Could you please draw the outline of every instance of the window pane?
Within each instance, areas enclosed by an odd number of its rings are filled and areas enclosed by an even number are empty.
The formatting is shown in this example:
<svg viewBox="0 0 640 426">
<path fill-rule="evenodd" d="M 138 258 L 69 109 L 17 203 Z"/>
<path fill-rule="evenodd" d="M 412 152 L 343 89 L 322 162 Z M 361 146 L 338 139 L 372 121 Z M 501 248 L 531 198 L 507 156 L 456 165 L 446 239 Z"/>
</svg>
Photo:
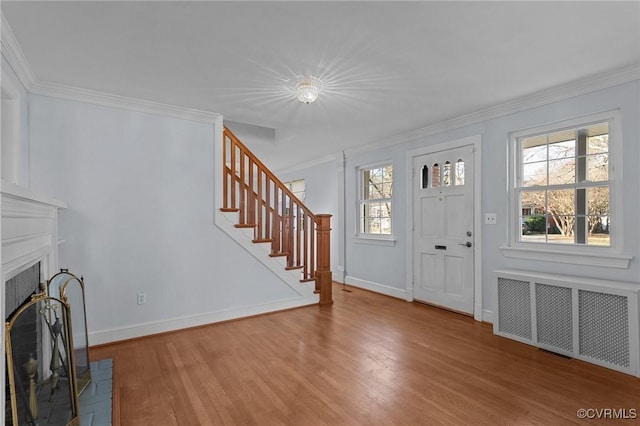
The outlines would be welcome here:
<svg viewBox="0 0 640 426">
<path fill-rule="evenodd" d="M 608 185 L 603 187 L 589 188 L 587 191 L 587 209 L 588 215 L 587 220 L 588 228 L 587 245 L 610 246 L 610 238 L 609 234 L 610 228 L 610 197 Z"/>
<path fill-rule="evenodd" d="M 463 160 L 459 159 L 456 163 L 455 168 L 455 185 L 458 186 L 463 186 L 465 183 L 465 165 Z"/>
<path fill-rule="evenodd" d="M 555 159 L 570 158 L 575 157 L 575 140 L 571 139 L 571 140 L 563 142 L 554 143 L 549 145 L 549 159 L 551 160 Z"/>
<path fill-rule="evenodd" d="M 546 219 L 544 213 L 546 209 L 545 205 L 546 195 L 546 191 L 522 191 L 520 196 L 521 200 L 520 204 L 521 220 L 521 241 L 534 242 L 546 242 Z"/>
<path fill-rule="evenodd" d="M 376 218 L 378 217 L 374 218 L 370 218 L 370 227 L 368 232 L 371 233 L 379 234 L 380 232 L 380 218 Z"/>
<path fill-rule="evenodd" d="M 387 166 L 383 168 L 383 180 L 386 182 L 391 182 L 392 180 L 392 168 L 391 166 Z"/>
<path fill-rule="evenodd" d="M 381 207 L 379 202 L 373 202 L 369 203 L 369 210 L 368 215 L 371 217 L 379 217 L 380 215 L 380 211 Z"/>
<path fill-rule="evenodd" d="M 375 190 L 375 189 L 374 185 L 370 184 L 365 184 L 364 197 L 365 200 L 368 199 L 374 198 L 373 194 Z"/>
<path fill-rule="evenodd" d="M 569 242 L 573 243 L 573 239 L 575 228 L 575 189 L 557 190 L 547 192 L 547 210 L 549 214 L 549 235 L 548 240 L 550 243 L 552 239 L 556 242 Z M 554 235 L 553 239 L 550 235 Z"/>
<path fill-rule="evenodd" d="M 546 193 L 545 191 L 521 191 L 521 209 L 523 216 L 535 215 L 544 214 L 546 210 L 546 205 L 545 201 Z"/>
<path fill-rule="evenodd" d="M 391 182 L 388 182 L 384 184 L 383 197 L 387 199 L 392 197 L 392 190 L 393 186 Z"/>
<path fill-rule="evenodd" d="M 530 215 L 521 217 L 521 241 L 532 242 L 546 242 L 547 219 L 545 215 Z"/>
<path fill-rule="evenodd" d="M 610 219 L 608 215 L 595 215 L 588 217 L 589 230 L 587 244 L 591 245 L 606 246 L 610 246 L 610 237 L 609 233 L 610 225 Z"/>
<path fill-rule="evenodd" d="M 380 220 L 380 233 L 383 234 L 391 234 L 391 219 L 389 218 L 383 218 L 381 219 Z"/>
<path fill-rule="evenodd" d="M 555 185 L 562 184 L 575 183 L 575 158 L 571 158 L 567 159 L 562 159 L 549 161 L 549 185 Z"/>
<path fill-rule="evenodd" d="M 549 215 L 548 218 L 549 221 L 548 226 L 547 243 L 571 244 L 575 244 L 575 229 L 576 219 L 574 215 Z"/>
<path fill-rule="evenodd" d="M 547 157 L 547 139 L 546 135 L 539 136 L 528 138 L 524 138 L 521 143 L 522 149 L 522 163 L 526 164 L 527 163 L 542 161 L 546 161 Z"/>
<path fill-rule="evenodd" d="M 438 163 L 435 163 L 432 168 L 433 172 L 432 181 L 432 186 L 433 188 L 440 187 L 440 169 Z"/>
<path fill-rule="evenodd" d="M 380 216 L 390 218 L 391 216 L 391 203 L 387 203 L 381 203 L 380 208 Z"/>
<path fill-rule="evenodd" d="M 609 151 L 608 146 L 608 134 L 603 134 L 603 135 L 588 137 L 587 140 L 587 154 L 591 154 L 606 153 Z"/>
<path fill-rule="evenodd" d="M 424 189 L 430 187 L 428 186 L 429 174 L 429 170 L 427 165 L 424 165 L 422 168 L 422 175 L 421 188 Z"/>
<path fill-rule="evenodd" d="M 609 189 L 608 185 L 603 187 L 588 188 L 587 192 L 587 196 L 588 204 L 587 211 L 589 215 L 608 215 L 610 210 L 610 198 Z"/>
<path fill-rule="evenodd" d="M 451 165 L 449 161 L 446 161 L 443 168 L 443 185 L 446 186 L 451 186 Z"/>
<path fill-rule="evenodd" d="M 549 213 L 562 215 L 563 214 L 568 214 L 573 215 L 575 211 L 575 189 L 567 189 L 565 190 L 553 190 L 547 192 L 547 209 Z"/>
<path fill-rule="evenodd" d="M 375 169 L 371 169 L 370 174 L 370 181 L 375 184 L 381 183 L 383 179 L 383 170 L 379 168 Z"/>
<path fill-rule="evenodd" d="M 523 186 L 547 185 L 547 162 L 536 162 L 538 163 L 523 164 Z"/>
<path fill-rule="evenodd" d="M 587 157 L 587 179 L 592 182 L 599 181 L 605 181 L 609 180 L 608 165 L 608 154 L 604 153 L 605 154 L 600 154 L 592 155 Z"/>
</svg>

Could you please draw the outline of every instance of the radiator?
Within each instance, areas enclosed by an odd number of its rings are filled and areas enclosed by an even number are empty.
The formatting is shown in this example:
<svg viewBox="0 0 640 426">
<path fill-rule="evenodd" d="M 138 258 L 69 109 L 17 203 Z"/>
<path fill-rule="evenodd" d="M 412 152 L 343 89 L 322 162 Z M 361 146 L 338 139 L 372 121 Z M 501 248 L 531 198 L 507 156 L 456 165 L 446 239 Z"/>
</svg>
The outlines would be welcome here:
<svg viewBox="0 0 640 426">
<path fill-rule="evenodd" d="M 494 270 L 495 297 L 494 334 L 509 338 L 567 356 L 640 377 L 640 322 L 638 313 L 640 304 L 640 284 L 513 270 Z"/>
</svg>

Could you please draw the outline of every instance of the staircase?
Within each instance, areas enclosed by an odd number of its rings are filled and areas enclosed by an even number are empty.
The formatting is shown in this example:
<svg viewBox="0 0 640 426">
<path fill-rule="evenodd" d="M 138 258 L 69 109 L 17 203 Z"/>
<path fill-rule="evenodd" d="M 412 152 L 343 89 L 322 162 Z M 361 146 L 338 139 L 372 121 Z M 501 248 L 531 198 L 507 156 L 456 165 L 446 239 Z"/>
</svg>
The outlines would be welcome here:
<svg viewBox="0 0 640 426">
<path fill-rule="evenodd" d="M 262 261 L 269 266 L 278 265 L 274 271 L 286 282 L 297 281 L 292 287 L 301 293 L 306 293 L 304 283 L 316 283 L 311 291 L 319 295 L 319 305 L 332 304 L 332 274 L 330 268 L 330 214 L 314 214 L 225 126 L 223 133 L 222 159 L 223 163 L 223 187 L 221 212 L 236 230 L 235 238 L 248 238 L 255 247 L 249 249 L 255 257 L 266 256 L 277 262 Z"/>
</svg>

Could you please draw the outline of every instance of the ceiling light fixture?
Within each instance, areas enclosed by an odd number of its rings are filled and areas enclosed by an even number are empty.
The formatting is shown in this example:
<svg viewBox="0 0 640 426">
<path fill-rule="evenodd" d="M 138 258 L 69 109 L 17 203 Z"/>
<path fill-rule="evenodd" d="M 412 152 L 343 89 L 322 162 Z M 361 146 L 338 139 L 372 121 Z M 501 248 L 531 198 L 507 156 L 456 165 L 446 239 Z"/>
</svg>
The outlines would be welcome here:
<svg viewBox="0 0 640 426">
<path fill-rule="evenodd" d="M 301 80 L 297 83 L 295 88 L 297 97 L 299 101 L 308 104 L 314 102 L 318 97 L 320 90 L 320 85 L 318 80 L 314 78 L 307 78 Z"/>
</svg>

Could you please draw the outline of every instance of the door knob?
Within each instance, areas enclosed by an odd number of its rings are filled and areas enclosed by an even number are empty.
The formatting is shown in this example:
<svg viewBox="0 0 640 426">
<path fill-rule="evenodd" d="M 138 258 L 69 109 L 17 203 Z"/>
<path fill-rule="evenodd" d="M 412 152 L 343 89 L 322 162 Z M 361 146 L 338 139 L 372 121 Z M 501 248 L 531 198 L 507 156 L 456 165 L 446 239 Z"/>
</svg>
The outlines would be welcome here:
<svg viewBox="0 0 640 426">
<path fill-rule="evenodd" d="M 472 247 L 472 243 L 468 241 L 469 242 L 463 243 L 459 243 L 459 245 L 467 247 Z"/>
</svg>

